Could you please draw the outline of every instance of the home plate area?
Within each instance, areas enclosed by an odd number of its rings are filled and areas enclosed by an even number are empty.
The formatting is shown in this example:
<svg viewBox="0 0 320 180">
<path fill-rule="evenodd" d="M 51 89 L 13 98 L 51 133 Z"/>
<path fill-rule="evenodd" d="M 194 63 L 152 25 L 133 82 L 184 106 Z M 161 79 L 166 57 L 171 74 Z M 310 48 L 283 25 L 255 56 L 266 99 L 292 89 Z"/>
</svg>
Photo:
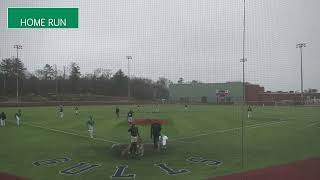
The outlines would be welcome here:
<svg viewBox="0 0 320 180">
<path fill-rule="evenodd" d="M 141 159 L 139 158 L 146 157 L 155 156 L 155 155 L 160 153 L 160 154 L 165 152 L 167 150 L 163 149 L 155 150 L 153 146 L 153 144 L 149 143 L 147 144 L 143 144 L 143 148 L 138 147 L 138 149 L 137 154 L 129 154 L 129 144 L 113 144 L 111 148 L 112 151 L 111 151 L 114 157 L 117 157 L 121 159 L 126 158 L 124 159 L 131 158 L 136 158 Z"/>
<path fill-rule="evenodd" d="M 224 176 L 208 179 L 209 180 L 320 180 L 320 159 L 310 159 L 308 160 L 304 160 L 284 165 L 281 165 L 267 168 L 250 171 L 242 173 L 240 173 Z"/>
<path fill-rule="evenodd" d="M 130 144 L 113 144 L 111 148 L 114 157 L 125 158 L 139 158 L 139 159 L 143 157 L 153 156 L 158 152 L 164 152 L 167 150 L 165 149 L 160 147 L 160 144 L 158 145 L 159 147 L 158 149 L 154 149 L 154 145 L 151 143 L 142 144 L 138 143 L 137 146 L 137 150 L 134 155 L 130 153 Z M 150 126 L 154 124 L 158 124 L 163 125 L 167 124 L 167 121 L 162 119 L 148 118 L 135 118 L 132 123 L 133 124 L 143 126 Z"/>
</svg>

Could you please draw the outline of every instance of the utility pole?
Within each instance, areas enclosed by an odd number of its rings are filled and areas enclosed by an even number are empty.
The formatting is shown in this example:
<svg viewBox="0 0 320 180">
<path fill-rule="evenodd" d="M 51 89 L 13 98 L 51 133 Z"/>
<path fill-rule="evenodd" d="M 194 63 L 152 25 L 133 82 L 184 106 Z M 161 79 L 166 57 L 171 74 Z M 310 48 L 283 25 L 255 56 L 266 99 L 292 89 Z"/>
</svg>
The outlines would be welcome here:
<svg viewBox="0 0 320 180">
<path fill-rule="evenodd" d="M 300 73 L 301 77 L 300 75 L 301 81 L 301 103 L 303 106 L 304 102 L 304 98 L 303 85 L 303 60 L 302 62 L 303 58 L 303 52 L 302 50 L 305 46 L 306 48 L 306 43 L 300 43 L 296 45 L 296 48 L 300 48 L 300 54 L 301 66 Z"/>
<path fill-rule="evenodd" d="M 22 45 L 14 45 L 13 47 L 15 48 L 17 52 L 16 59 L 16 72 L 17 70 L 16 79 L 16 100 L 17 106 L 18 108 L 19 98 L 19 78 L 18 80 L 19 76 L 19 68 L 18 64 L 19 60 L 19 49 L 22 49 Z"/>
<path fill-rule="evenodd" d="M 128 66 L 127 64 L 128 70 L 128 101 L 130 101 L 130 60 L 132 60 L 132 56 L 126 56 L 126 57 L 128 61 Z"/>
</svg>

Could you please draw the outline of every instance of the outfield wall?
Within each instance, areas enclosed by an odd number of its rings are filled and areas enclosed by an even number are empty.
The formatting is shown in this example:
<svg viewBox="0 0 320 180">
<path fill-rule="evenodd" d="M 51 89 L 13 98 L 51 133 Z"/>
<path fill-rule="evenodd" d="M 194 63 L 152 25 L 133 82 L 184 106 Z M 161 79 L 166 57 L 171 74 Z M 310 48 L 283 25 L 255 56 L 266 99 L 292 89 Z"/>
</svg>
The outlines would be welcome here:
<svg viewBox="0 0 320 180">
<path fill-rule="evenodd" d="M 225 83 L 201 83 L 179 84 L 173 84 L 169 85 L 170 100 L 176 101 L 187 102 L 200 102 L 217 103 L 217 99 L 216 92 L 219 90 L 227 90 L 229 93 L 227 102 L 238 102 L 242 101 L 243 93 L 243 84 L 240 82 L 227 82 Z M 203 100 L 205 99 L 206 101 Z"/>
</svg>

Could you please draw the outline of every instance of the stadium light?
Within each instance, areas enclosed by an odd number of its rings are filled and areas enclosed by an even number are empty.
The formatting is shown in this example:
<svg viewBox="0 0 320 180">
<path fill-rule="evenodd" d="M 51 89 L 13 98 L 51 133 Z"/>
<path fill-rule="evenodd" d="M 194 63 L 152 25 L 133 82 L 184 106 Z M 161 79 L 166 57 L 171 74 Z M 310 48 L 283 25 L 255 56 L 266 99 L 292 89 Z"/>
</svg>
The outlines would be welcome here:
<svg viewBox="0 0 320 180">
<path fill-rule="evenodd" d="M 302 50 L 305 46 L 306 48 L 306 43 L 300 43 L 296 45 L 296 48 L 300 48 L 301 64 L 301 75 L 300 73 L 301 77 L 301 103 L 304 104 L 304 97 L 303 93 L 304 95 L 303 88 L 303 66 L 302 61 L 303 57 L 302 53 L 303 55 Z"/>
<path fill-rule="evenodd" d="M 18 65 L 19 55 L 19 50 L 22 49 L 22 45 L 14 45 L 13 48 L 15 48 L 17 52 L 16 61 L 16 68 L 17 72 L 16 77 L 16 97 L 17 105 L 18 107 L 19 97 L 19 79 L 18 81 L 19 73 Z"/>
<path fill-rule="evenodd" d="M 130 99 L 130 62 L 129 61 L 132 60 L 132 56 L 126 56 L 126 57 L 128 61 L 128 65 L 127 64 L 128 72 L 128 102 Z"/>
</svg>

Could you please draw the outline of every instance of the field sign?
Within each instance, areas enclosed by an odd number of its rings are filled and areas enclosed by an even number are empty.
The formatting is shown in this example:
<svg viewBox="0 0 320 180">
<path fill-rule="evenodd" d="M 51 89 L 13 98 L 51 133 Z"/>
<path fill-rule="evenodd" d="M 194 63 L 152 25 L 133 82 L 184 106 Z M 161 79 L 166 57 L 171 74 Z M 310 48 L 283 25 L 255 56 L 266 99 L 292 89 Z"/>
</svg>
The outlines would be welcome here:
<svg viewBox="0 0 320 180">
<path fill-rule="evenodd" d="M 78 28 L 78 8 L 8 8 L 8 28 Z"/>
</svg>

